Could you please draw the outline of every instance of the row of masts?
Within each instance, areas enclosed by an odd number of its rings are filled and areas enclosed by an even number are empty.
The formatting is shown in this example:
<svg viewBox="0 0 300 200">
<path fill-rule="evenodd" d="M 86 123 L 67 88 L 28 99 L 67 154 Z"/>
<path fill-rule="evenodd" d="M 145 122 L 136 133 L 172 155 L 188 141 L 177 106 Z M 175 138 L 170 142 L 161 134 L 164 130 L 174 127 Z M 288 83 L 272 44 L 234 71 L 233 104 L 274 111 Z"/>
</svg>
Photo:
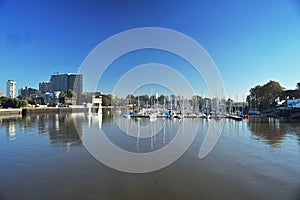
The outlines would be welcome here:
<svg viewBox="0 0 300 200">
<path fill-rule="evenodd" d="M 194 117 L 206 115 L 224 116 L 229 115 L 241 115 L 246 104 L 244 103 L 238 107 L 233 105 L 231 99 L 228 106 L 228 101 L 218 99 L 218 98 L 209 99 L 207 98 L 203 100 L 201 104 L 197 96 L 189 99 L 183 96 L 172 99 L 167 102 L 166 99 L 168 98 L 164 98 L 160 105 L 158 100 L 157 95 L 153 95 L 153 96 L 149 98 L 150 105 L 142 107 L 140 103 L 140 99 L 138 94 L 138 101 L 137 106 L 131 106 L 131 113 L 135 116 L 145 116 L 172 115 L 180 117 Z M 154 113 L 156 115 L 150 115 Z M 143 110 L 144 112 L 139 113 Z"/>
</svg>

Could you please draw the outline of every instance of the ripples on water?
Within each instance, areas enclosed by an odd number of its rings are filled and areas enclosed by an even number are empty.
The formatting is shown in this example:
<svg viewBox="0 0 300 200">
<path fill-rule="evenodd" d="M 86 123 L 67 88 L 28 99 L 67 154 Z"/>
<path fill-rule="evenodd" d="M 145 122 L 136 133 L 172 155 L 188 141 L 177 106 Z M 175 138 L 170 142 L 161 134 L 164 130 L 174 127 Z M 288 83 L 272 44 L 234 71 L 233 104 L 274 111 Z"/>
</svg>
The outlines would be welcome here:
<svg viewBox="0 0 300 200">
<path fill-rule="evenodd" d="M 198 153 L 210 122 L 203 119 L 185 119 L 181 121 L 177 119 L 172 120 L 158 119 L 154 121 L 147 119 L 127 119 L 105 112 L 101 118 L 91 117 L 84 114 L 75 114 L 59 115 L 55 114 L 6 117 L 0 117 L 0 199 L 164 199 L 300 199 L 300 122 L 284 122 L 276 119 L 262 118 L 251 118 L 247 121 L 238 122 L 226 119 L 224 129 L 220 138 L 215 147 L 205 159 L 198 159 Z M 150 152 L 161 148 L 173 140 L 178 130 L 184 126 L 185 134 L 189 134 L 189 124 L 198 124 L 198 132 L 192 145 L 182 157 L 164 169 L 155 172 L 144 174 L 128 174 L 116 171 L 105 166 L 94 159 L 83 146 L 81 139 L 90 127 L 103 130 L 111 141 L 119 147 L 132 152 Z M 144 133 L 152 137 L 142 137 Z"/>
</svg>

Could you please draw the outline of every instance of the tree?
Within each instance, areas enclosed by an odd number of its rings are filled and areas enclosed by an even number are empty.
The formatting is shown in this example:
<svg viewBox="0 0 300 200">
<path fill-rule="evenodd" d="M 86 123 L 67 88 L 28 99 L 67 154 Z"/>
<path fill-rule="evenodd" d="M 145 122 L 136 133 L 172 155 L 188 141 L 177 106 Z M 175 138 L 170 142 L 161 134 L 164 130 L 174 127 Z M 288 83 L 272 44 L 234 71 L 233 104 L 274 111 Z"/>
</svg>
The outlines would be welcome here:
<svg viewBox="0 0 300 200">
<path fill-rule="evenodd" d="M 249 105 L 252 105 L 252 109 L 254 107 L 257 107 L 259 111 L 273 109 L 276 104 L 275 99 L 277 99 L 281 94 L 284 88 L 278 82 L 270 80 L 268 83 L 262 86 L 260 85 L 255 86 L 255 87 L 250 89 L 250 94 L 247 98 L 249 102 Z"/>
<path fill-rule="evenodd" d="M 72 89 L 68 89 L 66 94 L 65 95 L 65 103 L 69 105 L 76 104 L 76 99 L 77 95 L 76 94 Z"/>
<path fill-rule="evenodd" d="M 300 82 L 298 82 L 296 86 L 297 86 L 297 90 L 300 90 Z"/>
<path fill-rule="evenodd" d="M 137 96 L 136 95 L 135 100 L 137 103 L 139 99 L 139 101 L 140 107 L 144 107 L 147 103 L 149 101 L 149 97 L 146 93 L 145 95 Z"/>
<path fill-rule="evenodd" d="M 25 106 L 27 106 L 28 102 L 25 100 L 21 100 L 18 98 L 13 98 L 1 97 L 0 100 L 0 106 L 4 107 L 5 108 L 19 108 Z"/>
<path fill-rule="evenodd" d="M 127 103 L 134 104 L 138 103 L 137 102 L 135 96 L 131 94 L 130 94 L 128 95 L 127 95 L 126 99 Z"/>
<path fill-rule="evenodd" d="M 72 89 L 68 89 L 66 96 L 70 99 L 72 98 L 76 98 L 77 95 L 76 94 Z"/>
<path fill-rule="evenodd" d="M 7 97 L 1 97 L 0 100 L 0 108 L 1 106 L 5 108 L 7 103 L 8 99 Z"/>
<path fill-rule="evenodd" d="M 166 95 L 165 97 L 162 93 L 158 98 L 158 102 L 161 104 L 164 104 L 162 103 L 166 102 Z"/>
<path fill-rule="evenodd" d="M 203 97 L 202 97 L 198 95 L 197 95 L 192 98 L 196 98 L 197 104 L 198 104 L 200 109 L 202 109 L 204 104 L 204 100 Z"/>
<path fill-rule="evenodd" d="M 59 94 L 59 103 L 65 104 L 65 101 L 66 95 L 64 91 L 61 91 Z"/>
<path fill-rule="evenodd" d="M 112 102 L 113 95 L 109 94 L 107 95 L 102 95 L 102 105 L 105 106 L 111 106 L 111 102 Z"/>
<path fill-rule="evenodd" d="M 22 99 L 24 100 L 21 100 L 21 105 L 22 107 L 26 107 L 28 105 L 28 101 L 26 99 Z"/>
</svg>

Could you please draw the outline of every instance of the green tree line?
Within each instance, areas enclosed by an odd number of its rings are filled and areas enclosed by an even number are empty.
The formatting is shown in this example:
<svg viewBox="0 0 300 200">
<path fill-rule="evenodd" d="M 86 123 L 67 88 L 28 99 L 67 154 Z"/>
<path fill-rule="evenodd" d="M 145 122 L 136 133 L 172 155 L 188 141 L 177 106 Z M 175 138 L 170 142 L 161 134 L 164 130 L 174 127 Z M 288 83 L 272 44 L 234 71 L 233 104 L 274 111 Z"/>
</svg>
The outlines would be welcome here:
<svg viewBox="0 0 300 200">
<path fill-rule="evenodd" d="M 294 90 L 285 90 L 284 86 L 283 88 L 280 83 L 272 80 L 269 81 L 269 82 L 263 85 L 257 85 L 249 90 L 250 94 L 250 95 L 247 96 L 247 101 L 249 105 L 250 109 L 255 110 L 255 109 L 261 111 L 270 110 L 275 108 L 279 99 L 281 100 L 290 99 L 296 98 L 296 99 L 300 98 L 300 83 L 299 81 L 296 85 L 296 89 Z"/>
<path fill-rule="evenodd" d="M 18 98 L 13 98 L 1 97 L 0 100 L 0 107 L 7 108 L 17 108 L 26 107 L 28 105 L 28 101 L 24 99 L 25 100 L 22 100 Z"/>
</svg>

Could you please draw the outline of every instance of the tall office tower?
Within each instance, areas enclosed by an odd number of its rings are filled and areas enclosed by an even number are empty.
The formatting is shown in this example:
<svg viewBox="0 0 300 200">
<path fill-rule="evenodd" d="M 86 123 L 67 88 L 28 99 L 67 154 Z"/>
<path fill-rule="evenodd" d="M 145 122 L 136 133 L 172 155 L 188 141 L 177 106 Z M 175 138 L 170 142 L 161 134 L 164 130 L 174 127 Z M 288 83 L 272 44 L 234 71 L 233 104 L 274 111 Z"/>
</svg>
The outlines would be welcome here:
<svg viewBox="0 0 300 200">
<path fill-rule="evenodd" d="M 53 92 L 60 91 L 64 91 L 66 94 L 68 90 L 69 89 L 73 90 L 76 94 L 76 103 L 80 103 L 83 87 L 83 78 L 82 74 L 74 74 L 70 73 L 62 74 L 57 73 L 52 75 L 51 76 L 50 80 L 51 84 L 51 91 Z"/>
</svg>

